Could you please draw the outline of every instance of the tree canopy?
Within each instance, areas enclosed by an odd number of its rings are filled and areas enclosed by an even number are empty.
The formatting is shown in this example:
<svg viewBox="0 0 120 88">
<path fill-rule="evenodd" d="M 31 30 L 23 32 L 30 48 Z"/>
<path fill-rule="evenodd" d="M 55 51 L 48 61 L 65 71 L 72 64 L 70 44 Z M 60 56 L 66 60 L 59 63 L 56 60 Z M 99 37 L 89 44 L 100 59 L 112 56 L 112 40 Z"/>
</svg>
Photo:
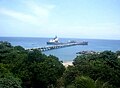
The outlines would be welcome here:
<svg viewBox="0 0 120 88">
<path fill-rule="evenodd" d="M 120 86 L 119 84 L 120 80 L 120 60 L 119 55 L 120 57 L 120 51 L 113 52 L 111 51 L 104 51 L 99 53 L 91 54 L 85 54 L 77 56 L 73 61 L 73 66 L 69 66 L 65 68 L 62 63 L 63 62 L 58 60 L 60 59 L 52 55 L 47 56 L 38 50 L 37 49 L 29 50 L 25 50 L 23 47 L 19 46 L 12 46 L 10 43 L 1 41 L 0 44 L 0 88 L 119 88 Z"/>
<path fill-rule="evenodd" d="M 62 76 L 65 69 L 65 68 L 62 63 L 57 57 L 50 55 L 51 56 L 46 56 L 36 49 L 32 50 L 33 51 L 25 50 L 23 47 L 19 46 L 12 46 L 10 43 L 6 42 L 0 42 L 0 74 L 1 72 L 0 81 L 0 88 L 2 88 L 2 86 L 5 86 L 5 88 L 21 88 L 21 87 L 26 88 L 32 88 L 30 87 L 37 88 L 46 88 L 52 86 L 56 86 L 56 81 Z M 8 75 L 11 74 L 13 74 L 9 76 L 5 76 L 3 75 Z M 22 80 L 21 82 L 19 81 L 18 80 L 18 79 Z M 13 86 L 11 87 L 11 85 L 15 85 Z M 8 84 L 10 85 L 7 85 Z"/>
</svg>

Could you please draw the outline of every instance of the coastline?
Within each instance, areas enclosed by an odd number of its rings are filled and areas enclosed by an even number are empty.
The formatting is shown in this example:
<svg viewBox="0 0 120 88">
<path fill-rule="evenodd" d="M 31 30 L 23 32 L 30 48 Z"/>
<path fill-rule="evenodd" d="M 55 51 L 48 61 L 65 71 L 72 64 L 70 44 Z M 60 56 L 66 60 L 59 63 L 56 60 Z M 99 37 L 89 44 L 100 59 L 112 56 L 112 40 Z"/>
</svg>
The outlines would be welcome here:
<svg viewBox="0 0 120 88">
<path fill-rule="evenodd" d="M 66 67 L 70 66 L 68 65 L 72 66 L 73 65 L 73 61 L 66 61 L 68 62 L 63 62 L 63 65 Z"/>
</svg>

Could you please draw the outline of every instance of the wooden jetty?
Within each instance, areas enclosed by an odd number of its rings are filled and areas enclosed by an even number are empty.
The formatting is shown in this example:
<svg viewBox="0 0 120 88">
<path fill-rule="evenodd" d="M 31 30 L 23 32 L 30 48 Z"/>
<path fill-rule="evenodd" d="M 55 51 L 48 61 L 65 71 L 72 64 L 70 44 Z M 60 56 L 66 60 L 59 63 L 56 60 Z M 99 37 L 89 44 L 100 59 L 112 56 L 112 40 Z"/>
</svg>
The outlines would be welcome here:
<svg viewBox="0 0 120 88">
<path fill-rule="evenodd" d="M 36 49 L 42 52 L 51 50 L 56 49 L 67 47 L 78 45 L 88 45 L 88 42 L 77 42 L 75 43 L 66 43 L 57 45 L 49 46 L 48 46 L 37 48 L 27 49 L 30 50 Z"/>
</svg>

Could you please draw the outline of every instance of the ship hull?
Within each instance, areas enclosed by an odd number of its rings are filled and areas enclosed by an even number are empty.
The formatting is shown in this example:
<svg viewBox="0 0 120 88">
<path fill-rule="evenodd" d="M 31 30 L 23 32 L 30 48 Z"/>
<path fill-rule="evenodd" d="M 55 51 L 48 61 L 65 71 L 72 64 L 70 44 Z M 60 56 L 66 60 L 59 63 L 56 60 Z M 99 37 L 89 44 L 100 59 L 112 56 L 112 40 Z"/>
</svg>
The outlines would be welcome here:
<svg viewBox="0 0 120 88">
<path fill-rule="evenodd" d="M 47 42 L 48 45 L 57 45 L 62 44 L 64 43 L 52 42 Z"/>
</svg>

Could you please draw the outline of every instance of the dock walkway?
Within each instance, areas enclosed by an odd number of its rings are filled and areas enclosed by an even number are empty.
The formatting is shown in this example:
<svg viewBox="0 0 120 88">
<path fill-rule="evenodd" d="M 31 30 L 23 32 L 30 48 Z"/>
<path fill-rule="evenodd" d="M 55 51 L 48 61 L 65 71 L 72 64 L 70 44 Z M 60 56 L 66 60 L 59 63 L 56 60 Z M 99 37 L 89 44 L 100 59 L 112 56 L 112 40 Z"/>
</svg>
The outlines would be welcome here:
<svg viewBox="0 0 120 88">
<path fill-rule="evenodd" d="M 56 45 L 51 46 L 47 46 L 38 48 L 33 48 L 28 50 L 30 50 L 37 49 L 42 52 L 51 50 L 56 49 L 67 47 L 78 45 L 87 45 L 89 43 L 85 42 L 79 42 L 75 43 L 68 43 Z"/>
</svg>

